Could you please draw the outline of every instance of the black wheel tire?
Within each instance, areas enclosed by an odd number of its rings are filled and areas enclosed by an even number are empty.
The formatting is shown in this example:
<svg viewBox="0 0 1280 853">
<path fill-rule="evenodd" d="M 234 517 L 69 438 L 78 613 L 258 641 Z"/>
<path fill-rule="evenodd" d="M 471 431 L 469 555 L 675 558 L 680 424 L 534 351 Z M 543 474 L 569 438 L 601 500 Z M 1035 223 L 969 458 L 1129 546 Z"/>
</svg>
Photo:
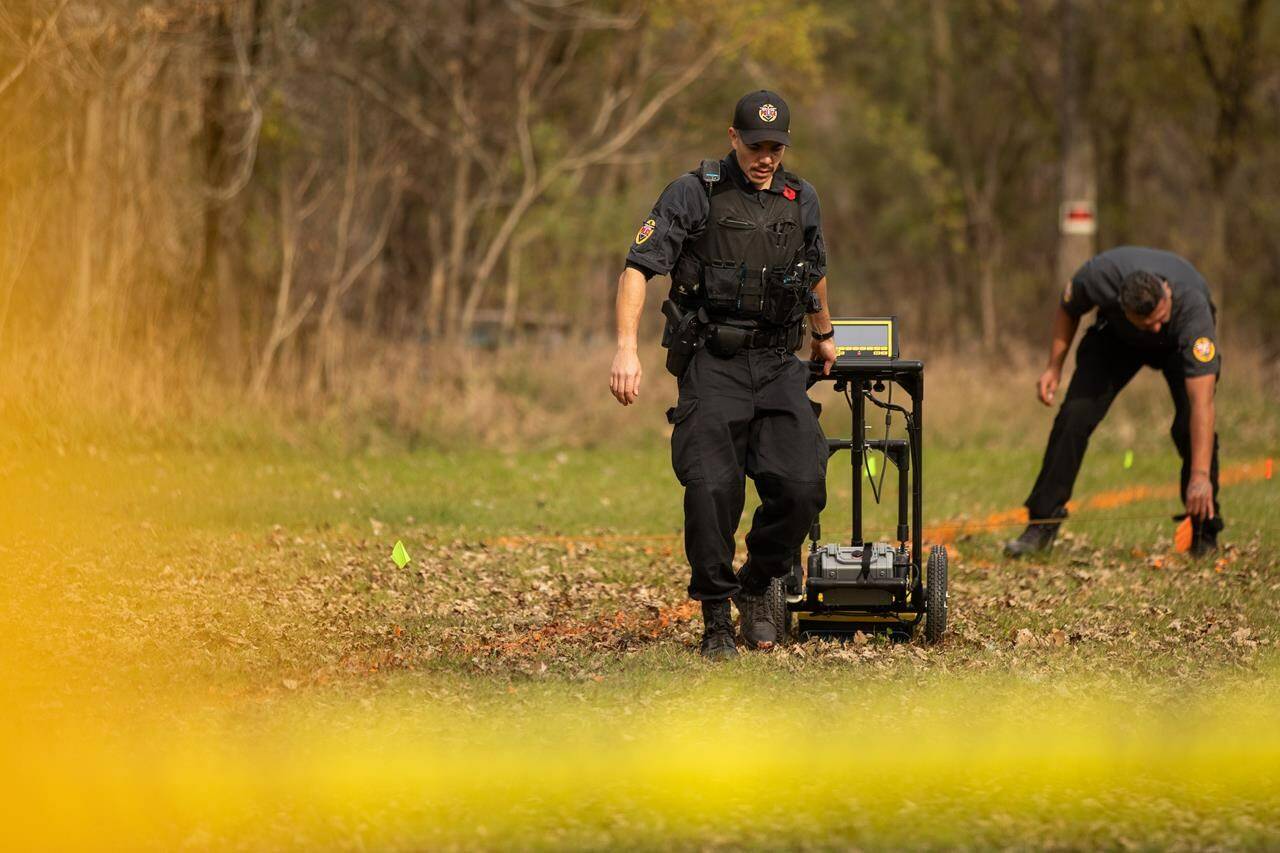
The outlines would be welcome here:
<svg viewBox="0 0 1280 853">
<path fill-rule="evenodd" d="M 786 577 L 772 579 L 766 595 L 768 604 L 771 609 L 778 635 L 777 640 L 779 644 L 789 642 L 794 636 L 791 613 L 787 608 L 786 603 L 787 594 L 785 585 Z"/>
<path fill-rule="evenodd" d="M 931 550 L 927 565 L 925 581 L 926 593 L 926 610 L 924 632 L 926 642 L 931 645 L 942 642 L 946 628 L 948 609 L 947 577 L 948 573 L 948 559 L 945 547 L 940 545 L 934 545 Z"/>
</svg>

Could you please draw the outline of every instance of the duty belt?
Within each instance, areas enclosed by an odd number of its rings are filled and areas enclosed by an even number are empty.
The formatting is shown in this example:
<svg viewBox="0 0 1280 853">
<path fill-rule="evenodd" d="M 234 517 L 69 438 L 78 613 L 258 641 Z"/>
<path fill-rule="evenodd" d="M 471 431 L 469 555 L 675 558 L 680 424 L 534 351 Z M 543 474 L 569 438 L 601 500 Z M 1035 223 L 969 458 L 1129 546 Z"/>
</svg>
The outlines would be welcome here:
<svg viewBox="0 0 1280 853">
<path fill-rule="evenodd" d="M 789 337 L 789 329 L 784 327 L 766 328 L 758 328 L 750 330 L 741 330 L 736 327 L 728 326 L 728 328 L 742 331 L 746 334 L 740 347 L 744 349 L 756 349 L 782 347 L 786 347 Z"/>
</svg>

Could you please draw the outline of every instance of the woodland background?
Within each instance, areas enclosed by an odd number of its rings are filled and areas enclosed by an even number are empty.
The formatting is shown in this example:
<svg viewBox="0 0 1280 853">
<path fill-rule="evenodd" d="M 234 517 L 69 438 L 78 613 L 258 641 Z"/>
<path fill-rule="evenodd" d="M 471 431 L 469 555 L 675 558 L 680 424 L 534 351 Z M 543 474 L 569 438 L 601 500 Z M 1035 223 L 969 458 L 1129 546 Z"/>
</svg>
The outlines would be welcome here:
<svg viewBox="0 0 1280 853">
<path fill-rule="evenodd" d="M 44 399 L 122 404 L 136 415 L 183 407 L 212 387 L 222 400 L 272 401 L 330 413 L 365 404 L 395 425 L 421 429 L 421 411 L 393 403 L 441 381 L 460 393 L 476 375 L 458 368 L 507 349 L 510 362 L 569 365 L 594 352 L 576 377 L 605 393 L 616 277 L 635 229 L 666 182 L 704 158 L 723 154 L 732 104 L 743 91 L 767 85 L 790 100 L 795 143 L 786 162 L 816 185 L 822 202 L 836 313 L 898 313 L 912 353 L 957 355 L 993 366 L 1042 343 L 1063 273 L 1092 251 L 1125 242 L 1163 246 L 1184 254 L 1206 273 L 1221 311 L 1224 353 L 1259 352 L 1264 367 L 1280 356 L 1280 144 L 1280 4 L 1271 0 L 966 0 L 875 0 L 807 3 L 529 0 L 172 0 L 4 0 L 0 13 L 0 407 L 34 430 Z M 1097 239 L 1059 237 L 1059 205 L 1064 198 L 1097 198 Z M 473 420 L 493 399 L 481 399 L 458 417 Z M 647 334 L 659 327 L 655 282 Z"/>
</svg>

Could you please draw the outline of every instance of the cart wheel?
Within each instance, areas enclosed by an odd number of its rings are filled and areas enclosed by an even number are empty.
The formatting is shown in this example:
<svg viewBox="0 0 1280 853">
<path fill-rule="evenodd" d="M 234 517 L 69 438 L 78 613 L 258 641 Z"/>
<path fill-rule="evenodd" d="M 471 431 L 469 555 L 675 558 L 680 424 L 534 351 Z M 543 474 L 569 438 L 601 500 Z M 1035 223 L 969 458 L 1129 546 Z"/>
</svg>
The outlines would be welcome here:
<svg viewBox="0 0 1280 853">
<path fill-rule="evenodd" d="M 926 572 L 926 596 L 925 639 L 928 644 L 936 644 L 942 641 L 946 627 L 948 604 L 947 581 L 948 557 L 944 546 L 936 545 L 931 549 Z"/>
<path fill-rule="evenodd" d="M 786 602 L 787 595 L 786 588 L 786 577 L 772 579 L 767 592 L 767 602 L 772 611 L 773 621 L 777 628 L 779 644 L 789 642 L 794 635 L 792 623 L 792 613 L 787 609 Z"/>
</svg>

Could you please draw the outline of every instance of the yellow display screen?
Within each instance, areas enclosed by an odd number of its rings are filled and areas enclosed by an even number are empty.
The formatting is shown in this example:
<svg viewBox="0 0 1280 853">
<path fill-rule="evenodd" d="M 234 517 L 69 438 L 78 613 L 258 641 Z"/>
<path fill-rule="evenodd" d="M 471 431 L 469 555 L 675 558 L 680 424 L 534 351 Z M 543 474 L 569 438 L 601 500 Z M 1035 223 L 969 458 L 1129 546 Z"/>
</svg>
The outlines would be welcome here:
<svg viewBox="0 0 1280 853">
<path fill-rule="evenodd" d="M 877 318 L 833 319 L 835 333 L 834 341 L 838 357 L 868 357 L 891 358 L 896 357 L 896 348 L 894 338 L 894 318 Z"/>
</svg>

